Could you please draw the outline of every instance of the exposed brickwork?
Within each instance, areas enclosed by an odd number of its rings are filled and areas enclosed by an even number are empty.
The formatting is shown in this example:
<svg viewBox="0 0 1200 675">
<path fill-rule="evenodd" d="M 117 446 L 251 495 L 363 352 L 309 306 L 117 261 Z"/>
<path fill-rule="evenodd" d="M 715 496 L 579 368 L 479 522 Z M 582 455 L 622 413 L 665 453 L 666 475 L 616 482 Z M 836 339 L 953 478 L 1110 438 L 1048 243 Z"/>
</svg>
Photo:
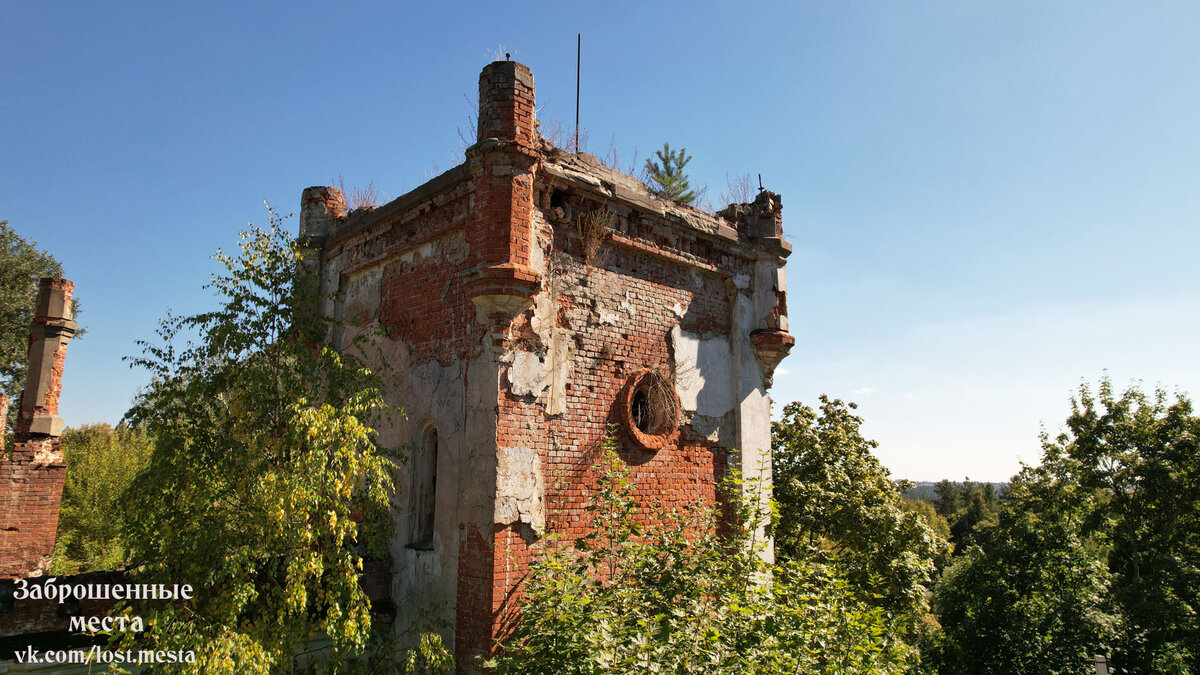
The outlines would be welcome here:
<svg viewBox="0 0 1200 675">
<path fill-rule="evenodd" d="M 486 67 L 480 77 L 479 141 L 466 152 L 467 162 L 377 210 L 347 212 L 332 188 L 308 188 L 302 199 L 301 232 L 312 252 L 306 259 L 321 273 L 330 311 L 347 325 L 340 344 L 374 324 L 388 337 L 378 352 L 396 371 L 388 376 L 409 417 L 391 432 L 399 442 L 414 443 L 419 428 L 433 426 L 438 432 L 437 499 L 433 545 L 413 550 L 401 533 L 392 549 L 399 632 L 419 616 L 413 598 L 436 598 L 454 624 L 453 642 L 462 672 L 475 672 L 478 661 L 511 626 L 528 570 L 551 533 L 573 538 L 587 534 L 588 499 L 598 480 L 594 465 L 611 424 L 617 424 L 622 457 L 632 468 L 644 521 L 717 500 L 719 482 L 733 466 L 746 464 L 748 451 L 769 448 L 769 373 L 791 345 L 781 268 L 790 248 L 782 238 L 781 199 L 771 192 L 715 216 L 655 198 L 636 180 L 601 167 L 587 155 L 570 155 L 550 146 L 536 134 L 533 76 L 521 63 L 497 62 Z M 641 433 L 632 422 L 633 390 L 651 379 L 662 382 L 674 413 L 668 426 Z M 406 532 L 407 507 L 400 505 L 397 532 Z M 589 235 L 585 223 L 609 223 Z"/>
<path fill-rule="evenodd" d="M 493 542 L 482 537 L 476 528 L 465 525 L 460 528 L 458 582 L 456 592 L 457 605 L 455 614 L 456 630 L 456 660 L 462 664 L 470 663 L 472 657 L 488 646 L 488 642 L 494 634 L 496 612 L 498 608 L 493 591 L 493 571 L 494 553 Z"/>
<path fill-rule="evenodd" d="M 67 346 L 76 329 L 70 313 L 72 282 L 62 279 L 41 279 L 36 311 L 30 331 L 28 372 L 26 385 L 22 393 L 13 447 L 9 457 L 0 461 L 0 578 L 15 578 L 39 575 L 47 569 L 53 548 L 66 469 L 59 443 L 62 421 L 57 415 Z"/>
</svg>

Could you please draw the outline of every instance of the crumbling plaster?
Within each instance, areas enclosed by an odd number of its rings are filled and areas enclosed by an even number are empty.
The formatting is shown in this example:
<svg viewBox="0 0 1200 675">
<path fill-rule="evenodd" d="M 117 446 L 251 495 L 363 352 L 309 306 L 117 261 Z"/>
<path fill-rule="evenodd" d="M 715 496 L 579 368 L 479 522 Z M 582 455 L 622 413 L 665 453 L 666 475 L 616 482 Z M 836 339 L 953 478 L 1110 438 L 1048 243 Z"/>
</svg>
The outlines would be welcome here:
<svg viewBox="0 0 1200 675">
<path fill-rule="evenodd" d="M 322 288 L 326 313 L 338 319 L 333 340 L 345 350 L 355 352 L 382 376 L 385 401 L 401 410 L 376 426 L 381 445 L 403 451 L 418 444 L 422 431 L 430 425 L 438 432 L 437 484 L 433 541 L 429 548 L 409 546 L 411 474 L 403 462 L 396 473 L 397 498 L 393 514 L 396 535 L 389 546 L 392 563 L 392 597 L 397 609 L 395 629 L 399 636 L 411 626 L 435 621 L 455 621 L 458 584 L 460 526 L 470 524 L 480 536 L 490 536 L 496 490 L 496 424 L 499 365 L 497 356 L 483 346 L 485 333 L 461 334 L 458 354 L 437 350 L 436 358 L 427 347 L 421 354 L 386 326 L 388 292 L 411 291 L 413 278 L 421 279 L 436 300 L 447 296 L 453 277 L 444 270 L 463 267 L 467 253 L 462 221 L 469 212 L 456 210 L 457 217 L 442 218 L 438 210 L 455 207 L 434 198 L 399 216 L 400 223 L 413 223 L 406 245 L 396 246 L 395 228 L 358 228 L 353 236 L 343 237 L 323 259 Z M 419 233 L 430 219 L 443 225 L 432 237 L 422 239 Z M 397 287 L 397 279 L 405 279 L 410 287 Z"/>
</svg>

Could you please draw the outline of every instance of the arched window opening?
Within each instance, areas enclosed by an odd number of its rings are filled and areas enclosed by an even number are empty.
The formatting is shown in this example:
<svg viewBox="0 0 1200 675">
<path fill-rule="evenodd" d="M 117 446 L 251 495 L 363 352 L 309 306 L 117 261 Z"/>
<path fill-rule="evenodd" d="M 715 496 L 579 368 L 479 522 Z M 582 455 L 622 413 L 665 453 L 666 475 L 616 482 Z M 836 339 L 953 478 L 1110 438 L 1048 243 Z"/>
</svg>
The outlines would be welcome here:
<svg viewBox="0 0 1200 675">
<path fill-rule="evenodd" d="M 438 446 L 438 436 L 435 428 L 429 427 L 425 432 L 413 457 L 410 517 L 410 528 L 409 547 L 425 549 L 432 548 L 435 518 Z"/>
</svg>

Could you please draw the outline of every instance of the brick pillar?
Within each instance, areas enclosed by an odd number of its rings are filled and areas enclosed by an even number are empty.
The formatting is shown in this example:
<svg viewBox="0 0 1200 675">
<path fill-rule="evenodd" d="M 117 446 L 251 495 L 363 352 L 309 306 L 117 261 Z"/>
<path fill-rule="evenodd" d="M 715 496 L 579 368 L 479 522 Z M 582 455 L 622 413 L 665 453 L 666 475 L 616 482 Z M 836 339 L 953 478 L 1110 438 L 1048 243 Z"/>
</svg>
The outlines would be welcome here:
<svg viewBox="0 0 1200 675">
<path fill-rule="evenodd" d="M 71 317 L 71 298 L 74 283 L 63 279 L 47 278 L 41 280 L 35 316 L 31 325 L 26 385 L 21 396 L 11 458 L 0 462 L 0 578 L 38 576 L 46 570 L 53 549 L 66 467 L 59 442 L 64 421 L 57 416 L 67 346 L 78 327 Z"/>
<path fill-rule="evenodd" d="M 337 188 L 325 186 L 312 186 L 303 190 L 302 194 L 299 221 L 298 246 L 301 258 L 298 275 L 294 289 L 298 307 L 311 310 L 318 316 L 333 317 L 335 311 L 333 295 L 338 289 L 326 287 L 325 280 L 326 272 L 324 254 L 325 241 L 348 212 L 343 193 Z M 310 321 L 312 316 L 297 316 L 304 324 L 297 327 L 313 342 L 333 341 L 332 333 L 322 334 L 323 330 L 333 328 L 320 321 Z"/>
<path fill-rule="evenodd" d="M 478 141 L 489 139 L 514 142 L 529 148 L 533 148 L 535 109 L 535 92 L 533 74 L 527 66 L 514 61 L 497 61 L 486 66 L 481 73 L 479 80 L 479 90 Z"/>
<path fill-rule="evenodd" d="M 67 346 L 76 331 L 76 324 L 71 318 L 71 297 L 74 287 L 73 283 L 64 279 L 44 278 L 40 283 L 36 311 L 31 328 L 26 388 L 22 392 L 15 439 L 16 445 L 35 437 L 46 436 L 57 437 L 62 431 L 62 419 L 57 416 Z"/>
<path fill-rule="evenodd" d="M 487 65 L 480 74 L 478 142 L 465 153 L 474 181 L 474 216 L 466 231 L 470 268 L 464 276 L 464 286 L 475 307 L 477 321 L 485 327 L 489 348 L 484 358 L 496 359 L 495 368 L 502 368 L 499 357 L 508 347 L 513 319 L 529 308 L 540 286 L 541 274 L 531 267 L 533 244 L 533 184 L 540 157 L 534 143 L 534 83 L 528 66 L 504 60 Z M 501 628 L 509 589 L 502 571 L 509 534 L 506 527 L 496 523 L 493 513 L 481 520 L 460 523 L 455 650 L 461 669 L 471 672 L 474 655 L 489 653 Z M 473 480 L 481 484 L 497 481 L 495 462 L 480 466 Z"/>
<path fill-rule="evenodd" d="M 6 429 L 7 414 L 10 401 L 6 394 L 0 393 L 0 459 L 5 458 L 4 448 Z"/>
<path fill-rule="evenodd" d="M 755 265 L 754 300 L 758 315 L 750 337 L 762 369 L 765 387 L 772 387 L 774 370 L 795 344 L 795 339 L 789 332 L 786 299 L 786 280 L 784 266 L 792 247 L 783 239 L 782 202 L 780 195 L 764 189 L 750 206 L 748 220 L 748 235 L 757 252 L 757 261 Z"/>
<path fill-rule="evenodd" d="M 535 92 L 532 73 L 526 65 L 510 61 L 499 61 L 484 67 L 479 80 L 479 141 L 466 152 L 475 182 L 475 220 L 467 234 L 473 266 L 466 278 L 467 290 L 477 309 L 477 318 L 491 329 L 496 339 L 495 348 L 502 348 L 508 322 L 528 306 L 540 282 L 540 274 L 531 267 L 533 188 L 534 170 L 540 157 L 534 147 Z"/>
<path fill-rule="evenodd" d="M 322 241 L 313 241 L 313 245 L 319 245 L 328 234 L 336 221 L 344 217 L 347 211 L 347 207 L 343 193 L 338 188 L 322 186 L 312 186 L 303 190 L 299 220 L 299 237 L 303 240 L 320 237 Z"/>
</svg>

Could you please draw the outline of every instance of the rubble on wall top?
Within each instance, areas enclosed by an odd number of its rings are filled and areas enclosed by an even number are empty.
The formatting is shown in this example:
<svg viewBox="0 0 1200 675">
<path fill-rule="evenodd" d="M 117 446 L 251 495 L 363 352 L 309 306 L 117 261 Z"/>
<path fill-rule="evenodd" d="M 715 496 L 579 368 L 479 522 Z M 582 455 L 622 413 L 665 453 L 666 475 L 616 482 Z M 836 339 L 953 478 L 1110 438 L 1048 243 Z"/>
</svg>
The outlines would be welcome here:
<svg viewBox="0 0 1200 675">
<path fill-rule="evenodd" d="M 617 170 L 606 167 L 592 155 L 587 153 L 569 153 L 553 147 L 547 154 L 541 169 L 551 175 L 574 183 L 644 211 L 655 214 L 665 219 L 681 223 L 694 230 L 734 241 L 738 239 L 733 225 L 720 217 L 709 214 L 697 208 L 666 199 L 652 193 L 643 182 L 634 177 Z"/>
</svg>

